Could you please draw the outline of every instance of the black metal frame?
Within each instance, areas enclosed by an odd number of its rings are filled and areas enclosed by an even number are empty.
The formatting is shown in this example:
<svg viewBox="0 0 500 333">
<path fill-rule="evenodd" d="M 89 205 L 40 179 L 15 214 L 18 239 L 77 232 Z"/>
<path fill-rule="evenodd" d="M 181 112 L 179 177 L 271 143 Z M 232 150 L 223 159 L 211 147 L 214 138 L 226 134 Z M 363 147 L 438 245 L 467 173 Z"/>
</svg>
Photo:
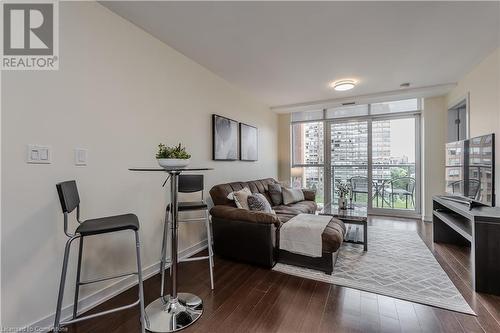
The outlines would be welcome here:
<svg viewBox="0 0 500 333">
<path fill-rule="evenodd" d="M 64 216 L 64 232 L 70 238 L 66 241 L 59 289 L 55 315 L 53 332 L 60 332 L 63 326 L 113 313 L 131 308 L 138 305 L 140 306 L 141 333 L 145 333 L 145 316 L 142 268 L 140 254 L 140 239 L 138 230 L 133 230 L 135 237 L 137 268 L 137 272 L 128 273 L 81 282 L 81 267 L 83 252 L 83 235 L 78 233 L 72 234 L 68 232 L 68 215 L 76 209 L 76 218 L 79 224 L 81 224 L 80 215 L 80 202 L 75 181 L 71 181 L 57 184 L 57 188 Z M 123 306 L 104 311 L 78 318 L 77 319 L 78 309 L 78 299 L 80 286 L 109 280 L 123 277 L 137 274 L 139 289 L 139 297 L 136 302 Z M 80 239 L 78 258 L 75 293 L 74 298 L 72 319 L 67 321 L 61 322 L 62 305 L 64 294 L 69 257 L 72 243 L 75 239 Z M 61 187 L 65 185 L 73 186 L 74 193 L 70 193 L 71 198 L 67 198 L 64 189 Z M 67 204 L 68 199 L 74 201 L 69 208 Z"/>
<path fill-rule="evenodd" d="M 240 122 L 239 125 L 239 159 L 242 161 L 258 161 L 258 156 L 257 159 L 243 159 L 242 156 L 242 146 L 243 142 L 242 137 L 242 127 L 244 126 L 254 128 L 257 132 L 257 137 L 256 135 L 257 143 L 256 141 L 257 149 L 257 157 L 258 155 L 259 147 L 258 132 L 258 128 L 254 126 L 250 125 Z"/>
<path fill-rule="evenodd" d="M 368 225 L 367 221 L 360 221 L 345 219 L 340 219 L 345 223 L 343 224 L 351 225 L 355 225 L 362 226 L 363 228 L 363 241 L 359 241 L 358 238 L 357 228 L 356 231 L 356 239 L 344 239 L 344 243 L 361 244 L 363 245 L 363 248 L 365 252 L 368 250 L 368 235 L 367 237 L 368 231 Z M 348 225 L 346 228 L 346 233 L 345 238 L 349 237 L 350 235 L 350 228 Z"/>
<path fill-rule="evenodd" d="M 223 118 L 235 123 L 236 123 L 236 127 L 238 132 L 239 130 L 238 121 L 222 116 L 216 114 L 212 114 L 212 159 L 215 161 L 237 161 L 239 156 L 239 151 L 237 151 L 236 156 L 234 159 L 217 159 L 215 155 L 215 150 L 216 146 L 215 139 L 215 131 L 216 117 Z M 237 140 L 239 141 L 239 132 L 236 136 Z M 237 144 L 237 150 L 239 150 L 239 143 L 238 141 Z"/>
</svg>

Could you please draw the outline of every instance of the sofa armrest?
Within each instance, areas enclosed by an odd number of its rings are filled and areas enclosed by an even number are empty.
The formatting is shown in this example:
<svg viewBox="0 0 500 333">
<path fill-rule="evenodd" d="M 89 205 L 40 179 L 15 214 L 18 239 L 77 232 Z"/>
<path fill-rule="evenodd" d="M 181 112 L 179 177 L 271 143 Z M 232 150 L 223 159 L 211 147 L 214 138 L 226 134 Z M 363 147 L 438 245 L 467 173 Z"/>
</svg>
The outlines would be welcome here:
<svg viewBox="0 0 500 333">
<path fill-rule="evenodd" d="M 304 195 L 304 199 L 308 201 L 315 201 L 316 197 L 316 191 L 314 190 L 306 189 L 302 189 Z"/>
<path fill-rule="evenodd" d="M 242 261 L 267 267 L 273 267 L 275 263 L 276 259 L 277 234 L 279 229 L 272 223 L 259 223 L 234 219 L 228 219 L 212 216 L 212 224 L 214 251 L 218 256 L 229 258 L 235 260 Z"/>
<path fill-rule="evenodd" d="M 214 217 L 229 220 L 237 220 L 241 221 L 252 222 L 262 224 L 274 224 L 278 228 L 280 225 L 280 221 L 276 215 L 274 214 L 257 211 L 252 211 L 244 209 L 221 205 L 217 205 L 210 210 L 210 214 Z"/>
</svg>

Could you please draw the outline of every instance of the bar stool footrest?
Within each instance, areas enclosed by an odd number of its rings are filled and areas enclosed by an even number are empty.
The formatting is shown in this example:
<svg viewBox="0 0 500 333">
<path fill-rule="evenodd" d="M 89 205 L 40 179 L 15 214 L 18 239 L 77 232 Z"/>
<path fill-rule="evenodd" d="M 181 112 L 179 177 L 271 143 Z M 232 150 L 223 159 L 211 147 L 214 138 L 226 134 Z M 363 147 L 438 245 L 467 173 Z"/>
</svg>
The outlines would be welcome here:
<svg viewBox="0 0 500 333">
<path fill-rule="evenodd" d="M 85 285 L 94 283 L 101 282 L 118 278 L 134 275 L 138 275 L 138 273 L 136 272 L 132 272 L 128 273 L 124 273 L 119 275 L 106 277 L 102 278 L 93 279 L 93 280 L 84 281 L 77 283 L 80 285 Z"/>
<path fill-rule="evenodd" d="M 182 259 L 179 260 L 179 262 L 188 262 L 192 261 L 207 260 L 211 257 L 209 256 L 202 256 L 198 257 L 194 257 Z"/>
<path fill-rule="evenodd" d="M 139 298 L 136 302 L 120 307 L 104 311 L 90 315 L 78 318 L 63 322 L 60 323 L 60 326 L 64 326 L 82 321 L 98 317 L 116 312 L 125 310 L 131 308 L 140 304 L 140 300 Z"/>
</svg>

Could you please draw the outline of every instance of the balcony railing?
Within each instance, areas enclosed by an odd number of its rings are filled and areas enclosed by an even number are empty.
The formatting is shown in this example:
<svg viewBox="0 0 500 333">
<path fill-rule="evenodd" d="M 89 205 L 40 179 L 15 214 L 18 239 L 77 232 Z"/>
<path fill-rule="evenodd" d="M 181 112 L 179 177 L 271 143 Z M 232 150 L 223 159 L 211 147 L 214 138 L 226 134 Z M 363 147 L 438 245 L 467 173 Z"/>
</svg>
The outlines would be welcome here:
<svg viewBox="0 0 500 333">
<path fill-rule="evenodd" d="M 368 190 L 372 191 L 372 207 L 377 208 L 408 209 L 414 210 L 415 206 L 415 163 L 374 163 L 372 166 L 372 185 L 368 186 L 368 164 L 337 164 L 332 166 L 332 197 L 334 201 L 338 199 L 335 190 L 335 184 L 339 181 L 350 182 L 353 189 L 352 197 L 354 202 L 360 204 L 368 204 Z M 360 177 L 355 179 L 351 181 L 352 177 Z"/>
<path fill-rule="evenodd" d="M 370 188 L 372 195 L 372 207 L 379 208 L 407 209 L 411 210 L 415 209 L 415 176 L 416 172 L 414 163 L 380 163 L 372 165 L 372 183 L 370 187 L 368 185 L 368 164 L 357 164 L 348 163 L 333 165 L 331 170 L 332 186 L 330 198 L 335 202 L 338 200 L 335 190 L 335 185 L 338 181 L 351 182 L 352 177 L 360 177 L 365 179 L 364 188 L 363 186 L 353 189 L 352 197 L 354 203 L 367 205 L 368 201 L 368 191 Z M 303 168 L 303 175 L 298 178 L 301 179 L 301 186 L 313 189 L 317 191 L 317 195 L 316 199 L 319 204 L 324 204 L 325 194 L 324 181 L 323 166 L 309 166 Z"/>
</svg>

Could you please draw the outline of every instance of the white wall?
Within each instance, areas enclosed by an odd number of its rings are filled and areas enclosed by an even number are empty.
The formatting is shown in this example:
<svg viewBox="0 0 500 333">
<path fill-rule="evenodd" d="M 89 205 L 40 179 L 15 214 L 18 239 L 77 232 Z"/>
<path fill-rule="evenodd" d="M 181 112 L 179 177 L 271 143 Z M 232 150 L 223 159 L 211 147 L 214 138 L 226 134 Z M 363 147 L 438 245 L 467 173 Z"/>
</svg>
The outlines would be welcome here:
<svg viewBox="0 0 500 333">
<path fill-rule="evenodd" d="M 422 172 L 422 200 L 423 204 L 422 211 L 422 218 L 427 221 L 432 221 L 432 195 L 444 194 L 445 184 L 445 170 L 444 166 L 445 160 L 445 154 L 446 132 L 446 121 L 447 113 L 446 100 L 445 96 L 424 98 L 424 106 L 422 112 Z"/>
<path fill-rule="evenodd" d="M 496 133 L 496 182 L 495 186 L 496 190 L 496 206 L 500 205 L 500 105 L 500 48 L 497 48 L 458 82 L 457 87 L 450 92 L 447 96 L 447 102 L 450 107 L 468 94 L 470 97 L 470 133 L 471 137 L 492 133 Z"/>
<path fill-rule="evenodd" d="M 445 172 L 444 168 L 445 158 L 444 148 L 447 136 L 447 109 L 469 94 L 470 98 L 470 136 L 476 136 L 491 133 L 496 133 L 496 156 L 500 156 L 500 82 L 500 49 L 497 49 L 471 70 L 458 82 L 456 87 L 446 96 L 429 98 L 424 99 L 422 138 L 423 142 L 423 200 L 424 204 L 423 211 L 424 220 L 432 220 L 432 195 L 443 193 L 445 185 L 444 178 Z M 496 191 L 497 195 L 496 206 L 500 205 L 498 194 L 500 190 L 500 161 L 497 157 L 496 170 Z"/>
<path fill-rule="evenodd" d="M 23 326 L 47 317 L 54 313 L 64 244 L 63 221 L 55 187 L 56 182 L 75 178 L 79 185 L 84 218 L 131 212 L 140 216 L 143 247 L 143 266 L 147 267 L 159 262 L 160 238 L 166 197 L 165 190 L 161 186 L 166 174 L 134 173 L 126 169 L 135 166 L 156 166 L 154 156 L 158 142 L 173 144 L 181 141 L 193 155 L 192 166 L 214 167 L 215 171 L 207 172 L 207 186 L 222 182 L 277 176 L 277 116 L 267 108 L 184 56 L 98 4 L 89 2 L 61 2 L 60 7 L 60 71 L 4 72 L 2 79 L 2 240 L 2 317 L 4 326 Z M 211 113 L 223 115 L 259 127 L 259 162 L 211 162 Z M 127 232 L 88 240 L 85 244 L 83 278 L 132 270 L 135 264 L 132 235 Z M 30 165 L 25 163 L 26 144 L 43 144 L 52 146 L 53 163 L 49 165 Z M 203 226 L 184 226 L 180 232 L 180 248 L 185 249 L 204 241 Z M 75 147 L 88 148 L 89 164 L 85 167 L 73 166 L 73 151 Z M 83 299 L 104 286 L 82 288 Z M 72 302 L 73 288 L 67 287 L 65 305 Z M 68 274 L 69 285 L 73 285 L 74 270 Z M 75 264 L 75 250 L 70 260 Z"/>
</svg>

